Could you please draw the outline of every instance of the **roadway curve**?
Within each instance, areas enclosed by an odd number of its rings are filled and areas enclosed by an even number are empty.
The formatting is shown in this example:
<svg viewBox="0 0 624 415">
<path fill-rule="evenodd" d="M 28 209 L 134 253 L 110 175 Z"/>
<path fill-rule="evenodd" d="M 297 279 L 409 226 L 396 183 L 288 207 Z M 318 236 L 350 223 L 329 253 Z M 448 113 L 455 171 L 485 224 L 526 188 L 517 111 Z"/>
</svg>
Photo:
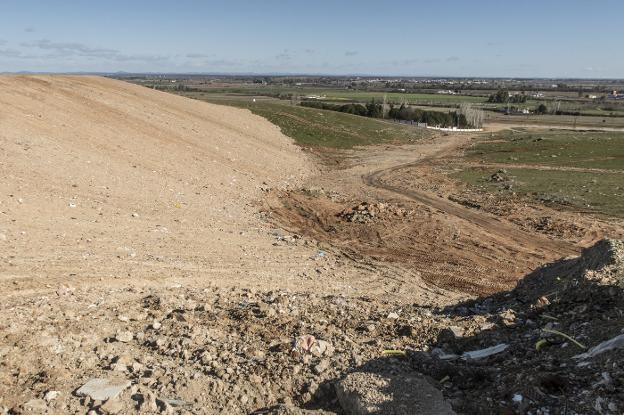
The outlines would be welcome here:
<svg viewBox="0 0 624 415">
<path fill-rule="evenodd" d="M 431 192 L 414 189 L 407 189 L 388 184 L 383 179 L 388 176 L 401 174 L 401 170 L 425 165 L 435 160 L 452 154 L 469 143 L 471 136 L 467 135 L 455 134 L 456 135 L 440 136 L 435 139 L 437 145 L 424 153 L 416 160 L 376 170 L 362 176 L 364 183 L 372 187 L 386 190 L 410 199 L 475 225 L 498 240 L 502 244 L 522 251 L 537 253 L 552 258 L 578 254 L 578 248 L 568 242 L 550 239 L 542 235 L 526 232 L 515 225 L 499 217 L 460 205 Z"/>
</svg>

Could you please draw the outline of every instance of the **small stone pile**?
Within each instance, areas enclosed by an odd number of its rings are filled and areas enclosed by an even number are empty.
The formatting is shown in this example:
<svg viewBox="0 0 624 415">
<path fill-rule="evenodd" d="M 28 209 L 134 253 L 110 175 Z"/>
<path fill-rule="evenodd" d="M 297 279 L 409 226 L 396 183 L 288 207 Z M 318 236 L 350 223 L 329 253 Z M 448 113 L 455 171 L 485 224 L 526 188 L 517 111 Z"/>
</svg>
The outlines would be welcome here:
<svg viewBox="0 0 624 415">
<path fill-rule="evenodd" d="M 414 212 L 394 204 L 386 203 L 376 203 L 370 204 L 367 202 L 363 202 L 356 206 L 345 210 L 340 213 L 338 217 L 348 222 L 357 223 L 368 223 L 374 220 L 393 217 L 403 218 L 412 215 Z"/>
</svg>

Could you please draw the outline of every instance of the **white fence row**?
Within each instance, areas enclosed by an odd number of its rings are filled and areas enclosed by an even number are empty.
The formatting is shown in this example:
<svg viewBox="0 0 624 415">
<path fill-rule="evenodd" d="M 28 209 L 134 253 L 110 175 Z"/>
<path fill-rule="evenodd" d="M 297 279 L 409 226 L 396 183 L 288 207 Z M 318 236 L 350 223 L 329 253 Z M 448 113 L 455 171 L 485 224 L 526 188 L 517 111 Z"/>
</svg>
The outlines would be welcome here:
<svg viewBox="0 0 624 415">
<path fill-rule="evenodd" d="M 427 126 L 426 128 L 440 131 L 461 132 L 479 132 L 484 130 L 481 128 L 475 128 L 471 129 L 452 127 L 439 127 Z"/>
</svg>

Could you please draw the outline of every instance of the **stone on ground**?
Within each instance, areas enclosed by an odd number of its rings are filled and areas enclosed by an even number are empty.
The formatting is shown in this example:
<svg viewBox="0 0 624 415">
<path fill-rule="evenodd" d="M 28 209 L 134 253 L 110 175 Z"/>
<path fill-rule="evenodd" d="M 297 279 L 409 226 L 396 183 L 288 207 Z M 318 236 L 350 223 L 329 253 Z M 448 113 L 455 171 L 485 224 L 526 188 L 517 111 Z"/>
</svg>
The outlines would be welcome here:
<svg viewBox="0 0 624 415">
<path fill-rule="evenodd" d="M 109 379 L 95 378 L 90 380 L 75 392 L 79 396 L 88 396 L 94 400 L 105 401 L 109 399 L 114 399 L 120 395 L 126 388 L 130 387 L 131 382 L 126 380 L 115 380 Z"/>
</svg>

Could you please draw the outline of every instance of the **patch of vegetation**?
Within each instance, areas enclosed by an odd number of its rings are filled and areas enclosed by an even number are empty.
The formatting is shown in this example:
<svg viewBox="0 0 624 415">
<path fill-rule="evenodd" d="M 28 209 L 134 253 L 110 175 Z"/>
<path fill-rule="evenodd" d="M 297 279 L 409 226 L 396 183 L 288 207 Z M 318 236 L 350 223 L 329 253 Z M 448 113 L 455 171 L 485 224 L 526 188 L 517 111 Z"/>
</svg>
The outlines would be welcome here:
<svg viewBox="0 0 624 415">
<path fill-rule="evenodd" d="M 293 105 L 286 102 L 270 99 L 257 99 L 255 103 L 250 97 L 217 96 L 212 94 L 185 93 L 182 95 L 214 103 L 248 109 L 255 114 L 263 117 L 280 127 L 283 133 L 294 139 L 299 145 L 339 148 L 351 148 L 355 146 L 388 143 L 402 143 L 414 141 L 432 134 L 427 130 L 376 119 L 366 118 L 351 114 Z"/>
<path fill-rule="evenodd" d="M 509 91 L 501 89 L 496 92 L 496 93 L 489 96 L 488 101 L 490 103 L 525 103 L 527 100 L 527 96 L 523 94 L 510 95 Z"/>
<path fill-rule="evenodd" d="M 530 164 L 553 166 L 618 170 L 624 170 L 624 133 L 618 132 L 586 131 L 586 132 L 567 130 L 532 131 L 506 130 L 481 141 L 468 152 L 469 158 L 491 163 Z"/>
<path fill-rule="evenodd" d="M 492 180 L 493 175 L 497 172 L 498 167 L 467 168 L 460 172 L 455 173 L 455 177 L 482 190 L 496 194 L 498 192 L 508 193 L 513 192 L 546 204 L 555 204 L 624 218 L 624 133 L 591 131 L 583 132 L 568 130 L 530 131 L 513 130 L 502 132 L 481 140 L 468 151 L 466 158 L 470 161 L 480 163 L 507 164 L 512 167 L 505 167 L 505 180 Z M 518 164 L 535 167 L 518 168 Z"/>
<path fill-rule="evenodd" d="M 389 105 L 389 110 L 385 111 L 383 105 L 373 100 L 365 105 L 352 103 L 343 105 L 314 101 L 305 101 L 301 103 L 301 106 L 353 114 L 366 117 L 375 118 L 388 118 L 419 123 L 425 123 L 432 126 L 443 127 L 457 126 L 461 128 L 468 128 L 473 126 L 468 124 L 466 115 L 455 112 L 430 111 L 403 105 L 396 107 L 392 104 Z"/>
<path fill-rule="evenodd" d="M 567 206 L 584 211 L 589 211 L 619 217 L 624 217 L 624 175 L 617 173 L 597 173 L 556 171 L 547 171 L 532 169 L 506 169 L 505 175 L 510 181 L 502 184 L 491 180 L 492 175 L 496 173 L 497 169 L 473 168 L 468 168 L 452 175 L 456 178 L 478 188 L 483 191 L 494 194 L 514 192 L 519 195 L 547 205 Z"/>
</svg>

